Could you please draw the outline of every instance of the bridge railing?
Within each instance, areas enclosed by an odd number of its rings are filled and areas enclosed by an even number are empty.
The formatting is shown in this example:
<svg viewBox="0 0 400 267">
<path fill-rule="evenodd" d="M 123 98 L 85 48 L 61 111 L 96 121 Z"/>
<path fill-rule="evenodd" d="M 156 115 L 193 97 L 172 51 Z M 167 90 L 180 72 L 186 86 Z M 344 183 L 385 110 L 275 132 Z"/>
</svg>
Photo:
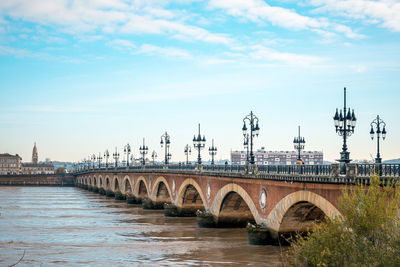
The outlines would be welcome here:
<svg viewBox="0 0 400 267">
<path fill-rule="evenodd" d="M 369 177 L 375 173 L 376 173 L 383 177 L 399 177 L 400 175 L 400 164 L 356 164 L 357 168 L 356 167 L 356 172 L 358 177 Z"/>
<path fill-rule="evenodd" d="M 262 173 L 281 174 L 291 174 L 310 175 L 314 175 L 327 176 L 331 175 L 332 171 L 332 166 L 330 165 L 261 165 L 259 166 L 258 167 L 258 171 Z"/>
<path fill-rule="evenodd" d="M 160 164 L 156 165 L 137 165 L 126 167 L 116 167 L 100 168 L 81 170 L 81 172 L 94 171 L 127 171 L 131 170 L 150 171 L 158 171 L 167 172 L 180 171 L 192 173 L 201 172 L 223 175 L 223 174 L 238 175 L 242 177 L 248 176 L 253 178 L 270 179 L 282 179 L 286 181 L 288 177 L 292 177 L 294 181 L 307 182 L 311 181 L 320 182 L 349 183 L 358 183 L 369 184 L 369 180 L 372 174 L 379 173 L 382 178 L 400 177 L 400 164 L 353 164 L 355 172 L 345 176 L 338 175 L 332 165 L 259 165 L 254 168 L 243 165 L 230 165 L 226 164 L 220 165 L 202 165 L 200 169 L 197 165 L 175 164 L 163 165 Z"/>
</svg>

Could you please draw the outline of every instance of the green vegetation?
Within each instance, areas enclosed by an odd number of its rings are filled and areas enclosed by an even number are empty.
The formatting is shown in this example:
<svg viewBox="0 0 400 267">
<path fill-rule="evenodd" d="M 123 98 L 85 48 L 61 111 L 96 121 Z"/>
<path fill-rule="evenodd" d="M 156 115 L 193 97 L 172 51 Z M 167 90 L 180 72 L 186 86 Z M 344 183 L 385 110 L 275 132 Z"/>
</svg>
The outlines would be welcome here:
<svg viewBox="0 0 400 267">
<path fill-rule="evenodd" d="M 338 205 L 343 216 L 338 218 L 314 225 L 313 231 L 304 237 L 298 236 L 292 243 L 287 256 L 287 262 L 289 266 L 400 266 L 400 220 L 399 216 L 400 200 L 400 186 L 380 186 L 379 178 L 375 175 L 371 180 L 371 185 L 368 187 L 360 185 L 344 189 Z"/>
</svg>

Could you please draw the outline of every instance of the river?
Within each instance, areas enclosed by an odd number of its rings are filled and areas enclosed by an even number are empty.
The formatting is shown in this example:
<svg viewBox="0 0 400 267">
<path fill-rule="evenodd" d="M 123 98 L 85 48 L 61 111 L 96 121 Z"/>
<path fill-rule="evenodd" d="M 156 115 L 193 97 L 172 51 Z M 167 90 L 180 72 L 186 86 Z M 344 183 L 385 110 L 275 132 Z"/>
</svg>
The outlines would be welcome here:
<svg viewBox="0 0 400 267">
<path fill-rule="evenodd" d="M 127 266 L 132 265 L 157 266 L 161 265 L 180 266 L 281 266 L 281 248 L 274 246 L 256 246 L 247 244 L 247 233 L 246 229 L 198 228 L 196 224 L 196 218 L 164 217 L 163 211 L 144 210 L 138 205 L 131 205 L 77 188 L 67 187 L 0 187 L 0 266 L 8 266 L 18 261 L 25 251 L 24 257 L 17 266 Z"/>
</svg>

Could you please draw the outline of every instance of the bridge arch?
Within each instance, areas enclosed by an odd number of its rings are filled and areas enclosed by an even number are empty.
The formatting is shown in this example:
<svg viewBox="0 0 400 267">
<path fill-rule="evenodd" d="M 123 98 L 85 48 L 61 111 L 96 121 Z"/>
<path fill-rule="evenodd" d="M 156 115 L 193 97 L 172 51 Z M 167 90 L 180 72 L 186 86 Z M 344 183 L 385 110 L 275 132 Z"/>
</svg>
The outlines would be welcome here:
<svg viewBox="0 0 400 267">
<path fill-rule="evenodd" d="M 242 211 L 242 214 L 237 215 L 236 222 L 232 221 L 232 227 L 235 223 L 239 226 L 244 226 L 246 220 L 253 222 L 260 223 L 261 221 L 256 207 L 253 201 L 248 193 L 242 187 L 238 185 L 233 183 L 229 183 L 220 189 L 215 196 L 213 203 L 210 209 L 213 215 L 215 215 L 219 220 L 223 221 L 225 216 L 231 217 L 232 220 L 232 216 L 226 214 L 224 209 L 230 205 L 232 205 L 228 203 L 233 201 L 238 203 L 238 213 Z"/>
<path fill-rule="evenodd" d="M 108 176 L 105 177 L 104 185 L 104 189 L 107 190 L 111 188 L 110 177 Z"/>
<path fill-rule="evenodd" d="M 99 188 L 103 187 L 103 179 L 101 175 L 98 177 L 98 186 Z"/>
<path fill-rule="evenodd" d="M 133 188 L 131 180 L 129 176 L 127 174 L 124 178 L 122 183 L 124 192 L 125 194 L 128 193 L 133 193 Z"/>
<path fill-rule="evenodd" d="M 271 229 L 277 232 L 281 231 L 285 231 L 285 229 L 282 229 L 282 223 L 285 223 L 284 218 L 285 220 L 290 213 L 296 212 L 292 208 L 299 209 L 309 209 L 309 212 L 323 212 L 324 215 L 331 219 L 337 216 L 341 216 L 341 214 L 335 206 L 327 200 L 321 196 L 317 194 L 310 191 L 301 190 L 292 193 L 286 196 L 278 202 L 268 215 L 267 220 L 267 226 Z"/>
<path fill-rule="evenodd" d="M 97 180 L 95 175 L 93 178 L 93 186 L 95 186 L 96 188 L 97 184 Z"/>
<path fill-rule="evenodd" d="M 134 197 L 135 195 L 137 199 L 140 200 L 149 196 L 149 190 L 148 185 L 146 179 L 142 176 L 141 176 L 137 179 L 134 191 Z"/>
<path fill-rule="evenodd" d="M 163 176 L 159 176 L 154 183 L 153 186 L 151 194 L 151 199 L 153 200 L 157 200 L 159 197 L 162 201 L 171 202 L 172 200 L 172 193 L 170 189 L 167 181 Z"/>
<path fill-rule="evenodd" d="M 113 188 L 112 186 L 112 191 L 115 192 L 120 191 L 120 188 L 118 176 L 114 176 L 112 184 Z"/>
<path fill-rule="evenodd" d="M 176 199 L 176 206 L 181 207 L 183 207 L 185 204 L 185 198 L 187 193 L 187 189 L 191 186 L 192 188 L 196 190 L 200 197 L 201 203 L 204 209 L 205 207 L 206 209 L 207 204 L 206 200 L 200 186 L 194 179 L 190 178 L 189 178 L 185 180 L 184 181 L 181 185 L 178 191 Z M 198 205 L 198 203 L 200 201 L 196 201 Z"/>
</svg>

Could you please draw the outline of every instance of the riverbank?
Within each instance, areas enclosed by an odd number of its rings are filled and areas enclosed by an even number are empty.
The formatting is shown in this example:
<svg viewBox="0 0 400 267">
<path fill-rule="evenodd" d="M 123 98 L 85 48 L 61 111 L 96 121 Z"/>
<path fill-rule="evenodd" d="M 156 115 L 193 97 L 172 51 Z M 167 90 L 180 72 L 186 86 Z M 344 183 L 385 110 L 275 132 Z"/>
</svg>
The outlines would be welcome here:
<svg viewBox="0 0 400 267">
<path fill-rule="evenodd" d="M 58 175 L 56 174 L 41 174 L 39 175 L 0 175 L 0 186 L 75 186 L 75 180 L 73 175 L 63 174 Z"/>
</svg>

